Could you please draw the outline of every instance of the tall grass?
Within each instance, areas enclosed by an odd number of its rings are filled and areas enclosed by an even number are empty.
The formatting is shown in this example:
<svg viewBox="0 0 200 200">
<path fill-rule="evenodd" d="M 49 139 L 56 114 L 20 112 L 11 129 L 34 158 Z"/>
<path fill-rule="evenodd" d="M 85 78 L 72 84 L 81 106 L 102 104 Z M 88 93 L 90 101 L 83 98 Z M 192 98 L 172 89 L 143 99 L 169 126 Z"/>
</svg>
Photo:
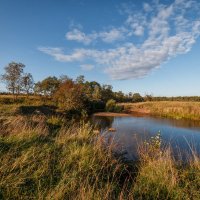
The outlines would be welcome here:
<svg viewBox="0 0 200 200">
<path fill-rule="evenodd" d="M 185 102 L 163 101 L 160 101 L 156 102 L 150 102 L 136 103 L 132 103 L 122 104 L 124 105 L 126 110 L 130 112 L 138 112 L 152 114 L 161 116 L 166 117 L 170 117 L 178 119 L 184 118 L 185 119 L 200 120 L 200 102 Z"/>
<path fill-rule="evenodd" d="M 107 148 L 104 144 L 104 138 L 96 135 L 94 129 L 90 124 L 82 122 L 78 123 L 72 123 L 56 117 L 56 116 L 47 117 L 43 115 L 35 115 L 31 116 L 13 116 L 2 118 L 0 140 L 0 199 L 90 199 L 176 199 L 200 199 L 200 162 L 197 156 L 185 166 L 179 165 L 175 162 L 171 154 L 170 148 L 163 150 L 160 149 L 161 142 L 161 137 L 157 136 L 139 147 L 138 151 L 140 156 L 140 162 L 136 164 L 124 162 L 113 156 L 112 147 Z"/>
<path fill-rule="evenodd" d="M 104 148 L 100 139 L 97 138 L 93 131 L 92 127 L 88 124 L 83 123 L 75 124 L 64 123 L 60 126 L 60 121 L 55 125 L 55 119 L 47 119 L 43 116 L 39 116 L 23 117 L 19 116 L 6 119 L 1 127 L 0 146 L 0 199 L 7 199 L 86 199 L 107 199 L 119 196 L 122 189 L 119 187 L 123 185 L 123 174 L 128 178 L 128 174 L 126 170 L 126 165 L 119 162 L 114 158 L 109 150 Z M 54 124 L 49 124 L 52 120 Z"/>
</svg>

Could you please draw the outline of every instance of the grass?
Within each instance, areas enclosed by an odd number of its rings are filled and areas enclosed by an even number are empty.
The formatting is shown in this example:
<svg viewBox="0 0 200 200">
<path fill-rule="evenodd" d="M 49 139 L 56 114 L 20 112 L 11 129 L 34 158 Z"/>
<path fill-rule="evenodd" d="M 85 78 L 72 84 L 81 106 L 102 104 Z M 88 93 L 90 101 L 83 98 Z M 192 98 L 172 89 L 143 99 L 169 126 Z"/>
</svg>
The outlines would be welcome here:
<svg viewBox="0 0 200 200">
<path fill-rule="evenodd" d="M 126 165 L 119 162 L 112 156 L 111 151 L 104 149 L 99 138 L 94 141 L 95 135 L 92 128 L 89 124 L 82 123 L 78 124 L 71 124 L 67 122 L 60 125 L 60 119 L 51 118 L 47 119 L 43 116 L 32 116 L 26 117 L 19 116 L 6 119 L 1 127 L 0 148 L 0 199 L 83 199 L 88 196 L 88 199 L 107 199 L 119 196 L 121 191 L 119 182 L 123 180 L 123 174 L 128 178 L 129 176 L 126 169 Z M 49 126 L 51 122 L 54 123 Z"/>
<path fill-rule="evenodd" d="M 184 165 L 175 161 L 171 153 L 170 147 L 161 150 L 162 137 L 158 135 L 141 145 L 138 150 L 139 156 L 139 162 L 125 162 L 119 157 L 114 156 L 112 146 L 106 147 L 104 142 L 104 138 L 96 134 L 96 130 L 91 124 L 84 122 L 75 123 L 57 115 L 49 114 L 41 114 L 23 115 L 13 111 L 18 107 L 12 104 L 10 105 L 2 105 L 0 108 L 1 113 L 0 116 L 0 199 L 73 199 L 84 200 L 117 199 L 122 200 L 131 199 L 200 199 L 200 158 L 193 152 L 193 158 Z"/>
<path fill-rule="evenodd" d="M 125 106 L 125 110 L 128 112 L 137 112 L 155 115 L 166 117 L 174 118 L 179 119 L 185 119 L 200 120 L 200 102 L 183 102 L 165 101 L 160 101 L 156 102 L 152 102 L 134 103 L 128 103 L 122 104 Z"/>
</svg>

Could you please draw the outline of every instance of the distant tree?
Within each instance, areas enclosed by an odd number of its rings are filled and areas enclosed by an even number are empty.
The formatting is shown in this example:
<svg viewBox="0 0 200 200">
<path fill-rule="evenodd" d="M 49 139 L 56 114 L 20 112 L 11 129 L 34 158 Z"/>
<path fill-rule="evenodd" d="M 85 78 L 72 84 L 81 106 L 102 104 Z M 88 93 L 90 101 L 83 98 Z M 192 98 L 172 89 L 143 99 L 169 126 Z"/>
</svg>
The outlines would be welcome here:
<svg viewBox="0 0 200 200">
<path fill-rule="evenodd" d="M 35 88 L 34 89 L 37 94 L 41 94 L 47 96 L 52 96 L 56 91 L 58 88 L 60 84 L 60 80 L 54 76 L 52 77 L 50 76 L 46 78 L 40 82 L 38 82 L 35 84 Z"/>
<path fill-rule="evenodd" d="M 73 80 L 71 78 L 66 75 L 61 75 L 59 78 L 60 83 L 62 83 L 68 80 Z"/>
<path fill-rule="evenodd" d="M 113 96 L 112 86 L 110 85 L 103 85 L 102 88 L 102 99 L 105 103 L 106 102 L 110 99 L 113 99 L 114 95 Z"/>
<path fill-rule="evenodd" d="M 115 92 L 115 98 L 117 102 L 124 102 L 125 100 L 125 96 L 123 92 L 121 91 L 117 91 L 119 92 Z"/>
<path fill-rule="evenodd" d="M 132 98 L 133 94 L 132 92 L 129 92 L 128 95 L 129 98 Z"/>
<path fill-rule="evenodd" d="M 21 87 L 21 80 L 23 72 L 25 65 L 21 63 L 11 62 L 4 68 L 5 72 L 1 77 L 2 79 L 6 84 L 7 89 L 14 95 L 16 95 L 20 93 Z"/>
<path fill-rule="evenodd" d="M 21 86 L 23 91 L 24 91 L 28 96 L 31 90 L 32 92 L 34 85 L 34 81 L 32 75 L 29 73 L 27 73 L 23 75 L 21 79 Z"/>
<path fill-rule="evenodd" d="M 138 93 L 134 93 L 132 97 L 132 101 L 135 102 L 143 102 L 144 100 L 144 98 Z"/>
<path fill-rule="evenodd" d="M 95 100 L 95 101 L 97 100 L 101 100 L 101 85 L 95 81 L 90 81 L 92 82 L 87 81 L 83 84 L 82 84 L 84 88 L 84 92 L 87 98 L 92 101 Z"/>
<path fill-rule="evenodd" d="M 77 77 L 75 81 L 75 82 L 79 84 L 83 84 L 85 81 L 85 77 L 82 75 L 81 75 Z"/>
<path fill-rule="evenodd" d="M 147 101 L 152 101 L 153 100 L 153 96 L 148 94 L 146 94 L 144 98 L 146 102 Z"/>
</svg>

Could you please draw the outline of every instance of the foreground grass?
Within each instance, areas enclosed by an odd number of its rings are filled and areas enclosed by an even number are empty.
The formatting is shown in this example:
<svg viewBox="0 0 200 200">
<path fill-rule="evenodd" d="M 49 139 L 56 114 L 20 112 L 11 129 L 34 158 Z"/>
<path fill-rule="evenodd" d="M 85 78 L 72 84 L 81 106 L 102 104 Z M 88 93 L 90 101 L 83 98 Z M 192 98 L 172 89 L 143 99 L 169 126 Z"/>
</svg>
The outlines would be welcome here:
<svg viewBox="0 0 200 200">
<path fill-rule="evenodd" d="M 114 157 L 112 151 L 112 146 L 105 148 L 103 138 L 95 135 L 93 127 L 87 123 L 71 123 L 55 116 L 33 115 L 31 116 L 8 116 L 5 118 L 1 117 L 0 152 L 0 199 L 200 199 L 200 162 L 198 158 L 194 156 L 194 160 L 190 162 L 184 167 L 176 163 L 171 156 L 170 149 L 163 151 L 160 150 L 160 139 L 155 138 L 141 146 L 138 150 L 140 157 L 140 162 L 136 164 L 121 162 L 119 158 Z"/>
<path fill-rule="evenodd" d="M 95 135 L 93 133 L 92 127 L 87 124 L 75 124 L 71 125 L 63 123 L 61 119 L 54 117 L 47 119 L 43 116 L 33 116 L 24 118 L 19 116 L 5 120 L 4 124 L 1 128 L 0 145 L 0 199 L 86 199 L 107 199 L 119 196 L 123 188 L 120 188 L 120 181 L 123 181 L 123 173 L 128 179 L 128 176 L 125 164 L 120 164 L 117 160 L 113 158 L 110 151 L 104 149 L 101 142 L 97 138 L 94 142 Z"/>
<path fill-rule="evenodd" d="M 133 103 L 128 103 L 122 104 L 125 106 L 125 110 L 129 112 L 137 112 L 149 114 L 157 115 L 165 117 L 169 117 L 179 119 L 183 118 L 185 119 L 200 120 L 200 102 L 185 102 L 163 101 L 159 101 L 157 102 L 153 102 Z"/>
</svg>

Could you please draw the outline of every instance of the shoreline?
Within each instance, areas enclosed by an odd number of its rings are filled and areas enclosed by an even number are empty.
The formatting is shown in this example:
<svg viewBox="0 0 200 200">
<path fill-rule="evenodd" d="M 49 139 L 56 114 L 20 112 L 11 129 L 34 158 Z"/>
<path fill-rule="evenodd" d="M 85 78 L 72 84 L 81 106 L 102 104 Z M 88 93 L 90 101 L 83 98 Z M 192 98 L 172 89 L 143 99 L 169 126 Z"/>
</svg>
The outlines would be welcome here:
<svg viewBox="0 0 200 200">
<path fill-rule="evenodd" d="M 126 113 L 121 113 L 107 112 L 96 112 L 98 113 L 94 113 L 93 116 L 109 116 L 107 117 L 111 116 L 109 117 L 122 116 L 122 117 L 125 116 L 129 116 L 129 117 L 133 115 Z"/>
</svg>

